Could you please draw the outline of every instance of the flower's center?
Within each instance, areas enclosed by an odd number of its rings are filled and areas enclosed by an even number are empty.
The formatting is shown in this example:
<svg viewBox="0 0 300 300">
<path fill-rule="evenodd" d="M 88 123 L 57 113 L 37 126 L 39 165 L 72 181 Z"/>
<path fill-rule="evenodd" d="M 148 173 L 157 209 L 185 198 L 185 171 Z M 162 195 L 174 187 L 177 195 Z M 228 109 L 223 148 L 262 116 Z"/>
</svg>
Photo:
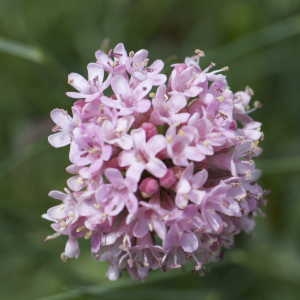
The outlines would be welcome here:
<svg viewBox="0 0 300 300">
<path fill-rule="evenodd" d="M 144 151 L 143 150 L 139 150 L 137 154 L 137 157 L 138 161 L 142 162 L 143 163 L 147 163 L 149 159 L 149 158 L 148 154 Z"/>
</svg>

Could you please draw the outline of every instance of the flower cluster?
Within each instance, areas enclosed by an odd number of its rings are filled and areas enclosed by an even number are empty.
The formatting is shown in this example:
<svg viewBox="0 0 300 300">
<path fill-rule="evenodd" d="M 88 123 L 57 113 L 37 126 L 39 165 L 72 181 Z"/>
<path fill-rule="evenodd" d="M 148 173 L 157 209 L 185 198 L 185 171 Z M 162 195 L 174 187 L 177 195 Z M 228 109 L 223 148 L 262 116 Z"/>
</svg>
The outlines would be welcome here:
<svg viewBox="0 0 300 300">
<path fill-rule="evenodd" d="M 107 275 L 110 280 L 116 280 L 122 270 L 127 270 L 133 278 L 144 279 L 152 269 L 167 270 L 180 267 L 191 262 L 196 270 L 202 270 L 204 265 L 221 257 L 222 250 L 232 246 L 235 235 L 242 231 L 250 232 L 255 224 L 254 217 L 258 214 L 263 203 L 264 190 L 256 183 L 259 176 L 253 158 L 260 154 L 259 142 L 262 138 L 261 125 L 248 115 L 251 111 L 250 102 L 253 93 L 250 88 L 234 93 L 228 85 L 226 78 L 222 73 L 226 68 L 213 71 L 214 63 L 203 69 L 198 64 L 204 53 L 197 49 L 194 56 L 187 58 L 181 63 L 174 64 L 169 77 L 161 73 L 165 65 L 161 59 L 149 64 L 148 51 L 127 52 L 123 44 L 119 43 L 107 53 L 96 51 L 96 61 L 87 65 L 87 79 L 76 73 L 69 74 L 68 82 L 75 90 L 66 94 L 74 100 L 71 116 L 64 109 L 54 109 L 51 113 L 55 133 L 49 136 L 49 143 L 55 147 L 70 146 L 69 157 L 71 164 L 66 170 L 71 174 L 64 191 L 50 191 L 49 196 L 62 202 L 49 209 L 43 217 L 52 222 L 53 233 L 48 239 L 63 235 L 69 237 L 61 259 L 76 258 L 80 255 L 79 240 L 83 238 L 90 240 L 91 251 L 95 258 L 109 263 Z"/>
</svg>

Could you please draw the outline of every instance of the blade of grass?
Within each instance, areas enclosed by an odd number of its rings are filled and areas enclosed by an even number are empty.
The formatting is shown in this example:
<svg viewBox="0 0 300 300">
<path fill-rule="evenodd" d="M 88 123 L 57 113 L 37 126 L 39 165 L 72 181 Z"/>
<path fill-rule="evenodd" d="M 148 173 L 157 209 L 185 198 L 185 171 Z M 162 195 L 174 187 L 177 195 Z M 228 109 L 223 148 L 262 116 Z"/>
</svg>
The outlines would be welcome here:
<svg viewBox="0 0 300 300">
<path fill-rule="evenodd" d="M 252 51 L 254 51 L 271 45 L 300 34 L 300 15 L 295 15 L 284 20 L 266 27 L 258 31 L 246 35 L 239 39 L 217 49 L 213 51 L 211 51 L 209 56 L 219 61 L 224 61 L 227 63 L 247 54 Z"/>
<path fill-rule="evenodd" d="M 10 40 L 3 38 L 0 37 L 0 51 L 5 53 L 19 57 L 30 61 L 33 62 L 41 64 L 45 62 L 46 58 L 46 57 L 42 50 L 36 47 L 27 45 L 16 41 Z"/>
</svg>

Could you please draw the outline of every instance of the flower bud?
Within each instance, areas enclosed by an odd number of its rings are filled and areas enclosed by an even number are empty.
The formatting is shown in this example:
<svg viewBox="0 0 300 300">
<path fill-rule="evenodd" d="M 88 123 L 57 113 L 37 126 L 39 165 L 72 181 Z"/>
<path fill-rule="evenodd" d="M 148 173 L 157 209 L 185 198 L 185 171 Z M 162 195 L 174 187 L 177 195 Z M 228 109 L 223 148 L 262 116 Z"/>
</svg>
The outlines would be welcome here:
<svg viewBox="0 0 300 300">
<path fill-rule="evenodd" d="M 148 177 L 148 178 L 143 179 L 140 185 L 139 184 L 139 189 L 141 193 L 144 198 L 148 198 L 159 191 L 159 185 L 157 181 L 153 178 Z"/>
<path fill-rule="evenodd" d="M 171 188 L 177 181 L 177 179 L 175 171 L 174 172 L 173 168 L 171 168 L 167 170 L 167 172 L 164 177 L 160 178 L 160 185 L 165 188 Z"/>
</svg>

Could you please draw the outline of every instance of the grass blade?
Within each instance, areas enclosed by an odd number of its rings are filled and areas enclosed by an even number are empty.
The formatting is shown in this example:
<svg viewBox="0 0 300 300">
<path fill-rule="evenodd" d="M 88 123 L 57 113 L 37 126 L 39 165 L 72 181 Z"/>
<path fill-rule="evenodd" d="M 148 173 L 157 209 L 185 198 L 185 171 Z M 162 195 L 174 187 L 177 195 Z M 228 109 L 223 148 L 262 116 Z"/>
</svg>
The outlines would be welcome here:
<svg viewBox="0 0 300 300">
<path fill-rule="evenodd" d="M 0 52 L 2 52 L 22 58 L 30 61 L 33 62 L 41 64 L 45 62 L 45 58 L 46 58 L 42 50 L 36 47 L 30 46 L 19 42 L 6 39 L 0 37 Z"/>
</svg>

